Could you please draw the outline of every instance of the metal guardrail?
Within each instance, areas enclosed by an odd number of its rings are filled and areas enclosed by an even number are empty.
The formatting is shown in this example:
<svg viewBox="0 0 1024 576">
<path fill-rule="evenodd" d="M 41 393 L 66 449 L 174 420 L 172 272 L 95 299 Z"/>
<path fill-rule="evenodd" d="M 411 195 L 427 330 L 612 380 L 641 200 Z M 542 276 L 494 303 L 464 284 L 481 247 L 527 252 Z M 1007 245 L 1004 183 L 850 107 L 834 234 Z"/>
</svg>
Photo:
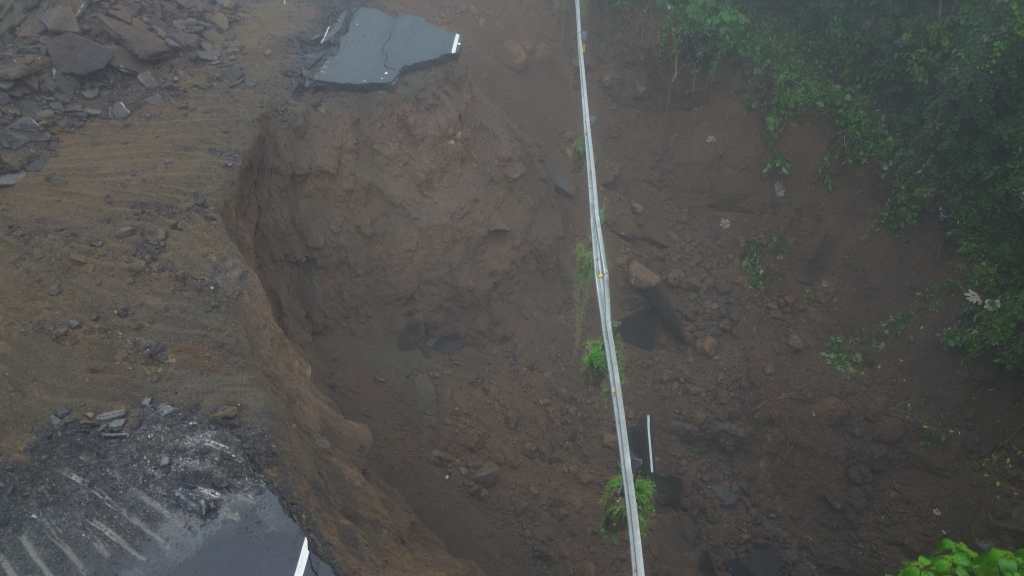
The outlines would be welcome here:
<svg viewBox="0 0 1024 576">
<path fill-rule="evenodd" d="M 623 488 L 633 576 L 645 576 L 645 569 L 643 551 L 628 435 L 613 328 L 607 258 L 603 238 L 595 158 L 592 137 L 591 119 L 587 86 L 581 5 L 581 0 L 574 0 L 580 89 L 584 134 L 588 197 L 596 290 L 607 362 L 608 376 L 616 428 L 620 468 Z"/>
</svg>

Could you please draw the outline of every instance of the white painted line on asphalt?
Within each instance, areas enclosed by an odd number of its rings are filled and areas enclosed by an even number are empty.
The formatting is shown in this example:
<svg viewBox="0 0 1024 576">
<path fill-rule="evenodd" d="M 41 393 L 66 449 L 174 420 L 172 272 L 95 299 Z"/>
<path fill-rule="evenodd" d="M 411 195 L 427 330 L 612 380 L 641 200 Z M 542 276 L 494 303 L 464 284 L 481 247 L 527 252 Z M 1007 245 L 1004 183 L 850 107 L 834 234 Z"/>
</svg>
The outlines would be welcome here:
<svg viewBox="0 0 1024 576">
<path fill-rule="evenodd" d="M 456 32 L 453 42 L 451 50 L 451 54 L 456 54 L 459 50 L 461 34 L 457 33 Z"/>
<path fill-rule="evenodd" d="M 19 539 L 27 554 L 38 567 L 44 576 L 55 576 L 49 568 L 38 552 L 34 545 L 29 539 L 27 533 L 24 533 Z"/>
<path fill-rule="evenodd" d="M 83 562 L 69 545 L 61 539 L 56 529 L 51 523 L 46 520 L 41 520 L 47 532 L 49 538 L 65 555 L 68 559 L 75 567 L 80 575 L 86 576 L 87 570 Z"/>
<path fill-rule="evenodd" d="M 99 520 L 91 519 L 87 522 L 113 542 L 118 545 L 128 553 L 140 561 L 144 562 L 148 560 L 141 554 L 137 551 L 123 538 L 113 530 Z"/>
<path fill-rule="evenodd" d="M 301 549 L 300 554 L 294 576 L 304 576 L 309 557 L 308 538 L 304 538 Z"/>
<path fill-rule="evenodd" d="M 18 576 L 17 572 L 15 571 L 13 567 L 8 561 L 4 555 L 0 554 L 0 567 L 4 571 L 5 576 Z"/>
</svg>

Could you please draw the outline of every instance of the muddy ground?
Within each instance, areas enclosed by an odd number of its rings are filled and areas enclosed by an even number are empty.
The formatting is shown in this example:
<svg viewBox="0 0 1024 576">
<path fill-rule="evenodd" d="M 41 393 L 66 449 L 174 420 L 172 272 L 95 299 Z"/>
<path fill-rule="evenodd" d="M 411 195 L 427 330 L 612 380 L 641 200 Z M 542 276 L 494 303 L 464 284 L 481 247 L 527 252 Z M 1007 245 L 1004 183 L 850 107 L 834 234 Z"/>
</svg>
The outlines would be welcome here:
<svg viewBox="0 0 1024 576">
<path fill-rule="evenodd" d="M 303 89 L 297 70 L 337 6 L 290 1 L 153 4 L 124 1 L 93 4 L 82 20 L 133 10 L 148 27 L 185 16 L 229 26 L 144 66 L 162 80 L 149 88 L 122 71 L 102 70 L 101 114 L 76 122 L 42 118 L 57 140 L 29 148 L 48 160 L 10 188 L 0 188 L 0 457 L 16 460 L 54 409 L 99 410 L 151 396 L 208 411 L 239 404 L 242 423 L 270 433 L 265 469 L 326 556 L 350 574 L 614 574 L 628 569 L 625 545 L 600 531 L 600 486 L 615 470 L 610 406 L 601 386 L 580 371 L 581 340 L 597 336 L 596 313 L 575 273 L 575 245 L 588 237 L 581 171 L 573 153 L 580 123 L 568 15 L 549 1 L 378 2 L 381 8 L 417 14 L 464 35 L 460 59 L 408 75 L 393 91 L 364 93 Z M 812 117 L 788 128 L 782 146 L 794 165 L 783 194 L 761 172 L 767 156 L 738 65 L 709 77 L 684 70 L 668 95 L 673 65 L 658 58 L 655 23 L 641 13 L 625 17 L 596 5 L 588 16 L 588 60 L 617 318 L 644 310 L 648 300 L 629 283 L 628 266 L 637 261 L 656 273 L 668 302 L 652 351 L 622 343 L 627 409 L 654 415 L 660 468 L 678 481 L 677 498 L 660 506 L 645 544 L 651 574 L 735 573 L 754 550 L 762 571 L 779 561 L 785 574 L 879 574 L 948 535 L 976 544 L 1018 545 L 1024 523 L 1020 492 L 1020 382 L 947 354 L 936 336 L 954 317 L 960 293 L 947 285 L 957 265 L 934 225 L 897 239 L 876 228 L 883 187 L 870 170 L 840 172 L 827 192 L 816 172 L 831 135 L 826 124 Z M 865 355 L 863 374 L 841 374 L 821 357 L 831 336 L 860 337 Z M 750 240 L 786 248 L 763 253 L 766 287 L 753 289 L 740 261 Z M 19 103 L 57 88 L 13 86 L 8 121 L 41 113 Z M 123 101 L 132 114 L 118 121 L 110 108 Z"/>
</svg>

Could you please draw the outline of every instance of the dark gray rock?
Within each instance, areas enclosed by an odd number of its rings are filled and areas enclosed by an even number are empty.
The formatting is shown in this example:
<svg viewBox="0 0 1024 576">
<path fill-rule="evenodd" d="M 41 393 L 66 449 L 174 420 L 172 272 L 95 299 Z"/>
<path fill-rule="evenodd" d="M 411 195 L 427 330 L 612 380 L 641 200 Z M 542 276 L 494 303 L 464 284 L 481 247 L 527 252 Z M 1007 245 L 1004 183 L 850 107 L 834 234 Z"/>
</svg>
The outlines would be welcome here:
<svg viewBox="0 0 1024 576">
<path fill-rule="evenodd" d="M 78 33 L 80 30 L 77 17 L 77 9 L 69 2 L 58 2 L 47 9 L 39 18 L 49 32 L 54 33 L 66 33 L 64 32 Z"/>
<path fill-rule="evenodd" d="M 18 183 L 25 175 L 25 172 L 20 171 L 11 173 L 0 175 L 0 188 L 7 187 L 11 187 Z"/>
<path fill-rule="evenodd" d="M 0 35 L 4 34 L 10 30 L 18 26 L 33 9 L 39 4 L 39 0 L 0 0 Z"/>
<path fill-rule="evenodd" d="M 488 462 L 481 466 L 473 476 L 473 481 L 483 487 L 490 488 L 497 484 L 500 469 L 498 465 L 491 462 Z"/>
<path fill-rule="evenodd" d="M 176 412 L 177 410 L 174 406 L 165 403 L 161 403 L 157 408 L 157 412 L 161 417 L 165 417 L 170 415 Z"/>
<path fill-rule="evenodd" d="M 124 120 L 131 116 L 131 111 L 122 100 L 110 106 L 109 114 L 112 119 L 119 120 Z"/>
<path fill-rule="evenodd" d="M 17 150 L 29 143 L 47 142 L 53 137 L 40 124 L 33 119 L 27 116 L 23 116 L 6 127 L 0 130 L 0 147 L 13 150 Z"/>
<path fill-rule="evenodd" d="M 104 412 L 96 416 L 95 420 L 98 422 L 107 422 L 126 417 L 127 411 L 124 409 L 116 409 L 110 411 Z"/>
<path fill-rule="evenodd" d="M 109 64 L 113 56 L 113 49 L 109 46 L 103 45 L 78 34 L 69 33 L 44 38 L 44 42 L 53 65 L 60 72 L 82 76 L 88 75 L 103 69 Z"/>
<path fill-rule="evenodd" d="M 718 499 L 722 507 L 729 508 L 733 507 L 739 501 L 739 492 L 736 485 L 730 482 L 721 482 L 711 486 L 711 491 Z"/>
<path fill-rule="evenodd" d="M 134 18 L 130 24 L 101 14 L 99 20 L 103 27 L 136 57 L 144 61 L 150 61 L 159 59 L 171 54 L 173 50 L 162 38 L 149 30 L 141 20 Z"/>
<path fill-rule="evenodd" d="M 158 88 L 161 84 L 159 78 L 149 69 L 138 74 L 137 79 L 142 86 L 148 89 Z"/>
</svg>

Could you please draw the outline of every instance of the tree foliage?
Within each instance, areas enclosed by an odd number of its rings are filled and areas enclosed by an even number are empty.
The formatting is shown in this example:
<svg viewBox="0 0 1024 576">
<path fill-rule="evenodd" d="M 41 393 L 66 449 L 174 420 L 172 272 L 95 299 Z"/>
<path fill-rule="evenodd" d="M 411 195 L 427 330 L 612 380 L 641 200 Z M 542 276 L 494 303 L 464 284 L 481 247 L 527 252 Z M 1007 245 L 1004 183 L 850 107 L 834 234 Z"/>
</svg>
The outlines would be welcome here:
<svg viewBox="0 0 1024 576">
<path fill-rule="evenodd" d="M 945 332 L 945 343 L 970 354 L 987 356 L 1006 368 L 1024 371 L 1024 6 L 1017 0 L 656 0 L 663 17 L 663 47 L 712 67 L 723 57 L 737 57 L 744 61 L 760 89 L 758 104 L 764 114 L 766 140 L 772 150 L 790 118 L 815 110 L 830 116 L 837 134 L 827 159 L 832 163 L 878 165 L 891 193 L 880 219 L 893 232 L 915 225 L 925 213 L 937 214 L 964 261 L 963 290 L 979 294 L 984 305 L 967 301 L 960 321 Z"/>
</svg>

